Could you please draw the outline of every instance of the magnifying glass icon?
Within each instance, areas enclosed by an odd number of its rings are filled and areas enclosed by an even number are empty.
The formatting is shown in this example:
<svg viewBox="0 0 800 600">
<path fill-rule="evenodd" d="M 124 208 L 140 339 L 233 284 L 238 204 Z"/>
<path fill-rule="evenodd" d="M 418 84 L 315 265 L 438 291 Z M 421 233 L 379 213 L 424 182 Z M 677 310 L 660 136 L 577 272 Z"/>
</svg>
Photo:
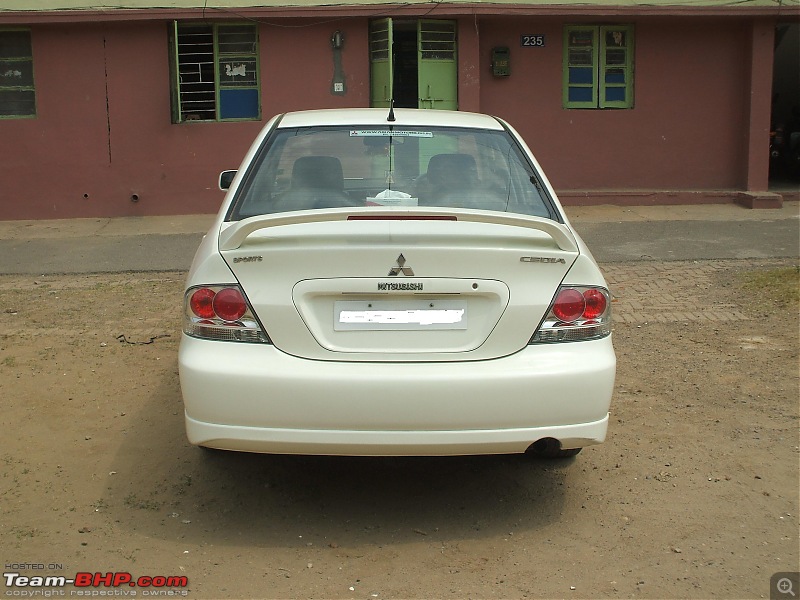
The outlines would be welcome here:
<svg viewBox="0 0 800 600">
<path fill-rule="evenodd" d="M 792 597 L 796 597 L 796 595 L 793 591 L 793 582 L 788 578 L 783 577 L 777 581 L 776 586 L 777 590 L 782 594 L 788 594 L 792 596 Z"/>
</svg>

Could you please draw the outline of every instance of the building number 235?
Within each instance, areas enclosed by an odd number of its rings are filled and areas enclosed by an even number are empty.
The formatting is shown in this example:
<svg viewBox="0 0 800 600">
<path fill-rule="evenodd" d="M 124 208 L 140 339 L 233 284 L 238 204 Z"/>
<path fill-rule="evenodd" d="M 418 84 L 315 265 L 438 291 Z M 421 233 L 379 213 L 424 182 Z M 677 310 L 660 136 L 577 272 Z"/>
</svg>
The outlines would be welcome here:
<svg viewBox="0 0 800 600">
<path fill-rule="evenodd" d="M 521 35 L 521 46 L 526 47 L 545 47 L 545 35 L 541 34 L 535 35 Z"/>
</svg>

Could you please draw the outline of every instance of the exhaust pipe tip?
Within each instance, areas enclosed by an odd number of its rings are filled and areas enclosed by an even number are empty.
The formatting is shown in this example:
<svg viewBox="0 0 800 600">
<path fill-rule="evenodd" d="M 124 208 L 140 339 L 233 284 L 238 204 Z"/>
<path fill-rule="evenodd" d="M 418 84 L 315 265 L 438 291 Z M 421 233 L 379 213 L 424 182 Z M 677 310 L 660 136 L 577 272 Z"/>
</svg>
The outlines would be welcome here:
<svg viewBox="0 0 800 600">
<path fill-rule="evenodd" d="M 575 456 L 581 452 L 582 448 L 578 448 L 562 449 L 560 441 L 554 438 L 543 438 L 530 445 L 526 451 L 526 454 L 544 458 L 567 458 Z"/>
</svg>

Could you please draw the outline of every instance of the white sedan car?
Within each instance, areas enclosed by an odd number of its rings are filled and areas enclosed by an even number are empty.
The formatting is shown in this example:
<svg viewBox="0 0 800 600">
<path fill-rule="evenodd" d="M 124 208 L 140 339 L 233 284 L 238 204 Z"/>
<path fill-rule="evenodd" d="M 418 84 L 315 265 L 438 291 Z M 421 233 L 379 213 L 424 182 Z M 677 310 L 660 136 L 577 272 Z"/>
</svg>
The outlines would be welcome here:
<svg viewBox="0 0 800 600">
<path fill-rule="evenodd" d="M 215 223 L 196 252 L 185 292 L 179 366 L 189 442 L 210 448 L 269 453 L 344 455 L 450 455 L 530 452 L 549 457 L 571 456 L 605 439 L 616 364 L 611 338 L 609 291 L 596 262 L 569 223 L 554 192 L 528 147 L 508 123 L 487 115 L 429 110 L 346 109 L 288 113 L 273 118 L 260 133 L 231 183 Z"/>
</svg>

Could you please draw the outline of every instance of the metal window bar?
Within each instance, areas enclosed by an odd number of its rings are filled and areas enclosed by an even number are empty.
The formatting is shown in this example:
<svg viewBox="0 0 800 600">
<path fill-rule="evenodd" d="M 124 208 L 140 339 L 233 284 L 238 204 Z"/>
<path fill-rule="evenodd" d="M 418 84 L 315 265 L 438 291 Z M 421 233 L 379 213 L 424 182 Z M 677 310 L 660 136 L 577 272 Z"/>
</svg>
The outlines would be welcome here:
<svg viewBox="0 0 800 600">
<path fill-rule="evenodd" d="M 180 121 L 203 120 L 216 120 L 217 110 L 214 64 L 214 34 L 212 25 L 177 25 L 177 49 L 178 97 L 180 113 Z"/>
</svg>

